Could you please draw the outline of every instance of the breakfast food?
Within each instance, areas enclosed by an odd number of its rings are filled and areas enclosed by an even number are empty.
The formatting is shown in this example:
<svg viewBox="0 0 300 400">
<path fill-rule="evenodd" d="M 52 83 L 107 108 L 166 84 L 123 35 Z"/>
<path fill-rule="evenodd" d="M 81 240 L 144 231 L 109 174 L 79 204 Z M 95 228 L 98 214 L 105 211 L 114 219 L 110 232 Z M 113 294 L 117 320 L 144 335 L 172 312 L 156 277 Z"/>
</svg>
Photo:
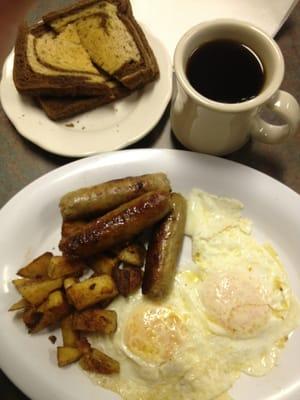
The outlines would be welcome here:
<svg viewBox="0 0 300 400">
<path fill-rule="evenodd" d="M 39 96 L 35 97 L 36 101 L 42 108 L 48 117 L 53 120 L 59 120 L 71 117 L 81 113 L 86 112 L 111 102 L 112 101 L 123 98 L 129 94 L 128 90 L 117 86 L 110 91 L 109 95 L 105 95 L 93 97 L 70 97 L 62 96 L 64 97 L 50 96 Z"/>
<path fill-rule="evenodd" d="M 117 315 L 114 311 L 108 310 L 104 310 L 100 308 L 95 308 L 91 309 L 88 309 L 81 312 L 77 312 L 73 314 L 72 325 L 75 331 L 93 332 L 97 332 L 103 334 L 111 334 L 115 332 L 117 327 Z"/>
<path fill-rule="evenodd" d="M 133 293 L 139 288 L 140 288 L 143 280 L 143 273 L 141 269 L 132 265 L 128 264 L 124 264 L 122 268 L 116 268 L 112 271 L 112 275 L 117 286 L 118 291 L 122 296 L 127 297 Z"/>
<path fill-rule="evenodd" d="M 103 275 L 99 276 L 93 277 L 80 282 L 76 282 L 70 286 L 67 290 L 67 295 L 68 299 L 73 306 L 79 311 L 91 306 L 95 305 L 104 300 L 111 299 L 117 296 L 118 292 L 114 280 L 108 275 Z"/>
<path fill-rule="evenodd" d="M 87 371 L 94 382 L 121 395 L 124 400 L 183 400 L 228 400 L 227 393 L 242 373 L 261 377 L 273 368 L 291 333 L 300 324 L 300 306 L 291 289 L 286 273 L 272 245 L 258 243 L 251 233 L 252 222 L 241 216 L 242 205 L 238 200 L 215 196 L 194 188 L 185 201 L 182 195 L 167 191 L 148 191 L 129 201 L 124 197 L 125 204 L 114 203 L 113 210 L 98 210 L 100 216 L 92 221 L 79 219 L 64 221 L 63 242 L 69 253 L 59 256 L 46 252 L 18 271 L 23 277 L 12 282 L 23 297 L 9 309 L 22 311 L 23 320 L 31 334 L 56 324 L 61 326 L 63 345 L 57 346 L 57 362 L 60 367 L 79 361 L 80 366 Z M 120 189 L 120 182 L 137 182 L 142 177 L 131 177 L 82 189 L 84 194 L 103 193 L 102 188 L 109 188 L 110 195 L 114 194 L 112 182 Z M 177 268 L 184 231 L 191 239 L 192 257 L 182 259 Z M 153 219 L 148 219 L 144 211 L 148 206 L 151 214 L 157 201 L 159 211 Z M 100 231 L 86 246 L 83 238 L 88 237 L 92 225 L 91 235 Z M 81 200 L 80 190 L 64 195 Z M 85 206 L 84 217 L 95 213 L 94 202 L 90 211 Z M 136 210 L 142 210 L 142 218 L 136 222 Z M 106 224 L 111 237 L 101 235 Z M 80 247 L 71 245 L 76 236 Z M 120 234 L 119 225 L 123 225 L 124 232 Z M 142 201 L 147 207 L 138 208 Z"/>
<path fill-rule="evenodd" d="M 55 56 L 60 58 L 60 66 L 56 65 L 55 58 L 51 64 L 49 59 L 43 59 L 39 53 L 36 47 L 40 40 L 46 35 L 51 37 L 55 34 L 41 22 L 30 29 L 25 25 L 20 27 L 15 47 L 14 80 L 16 87 L 20 93 L 35 96 L 47 95 L 54 96 L 86 96 L 104 95 L 109 99 L 112 95 L 112 88 L 115 84 L 109 80 L 107 76 L 96 71 L 91 72 L 90 68 L 94 68 L 87 55 L 81 45 L 79 39 L 69 40 L 61 38 L 52 39 L 57 44 L 55 46 L 60 54 Z M 88 68 L 84 62 L 82 68 L 79 66 L 73 70 L 69 70 L 71 64 L 77 59 L 77 55 L 81 48 L 90 64 Z M 40 47 L 40 51 L 44 54 L 50 56 L 48 47 L 43 42 Z M 64 46 L 59 46 L 59 41 L 66 45 Z M 78 58 L 80 60 L 80 54 Z"/>
<path fill-rule="evenodd" d="M 156 61 L 152 51 L 148 44 L 143 32 L 133 17 L 132 10 L 129 1 L 125 0 L 87 0 L 76 5 L 57 12 L 50 13 L 43 18 L 46 24 L 51 26 L 57 33 L 64 32 L 65 28 L 76 23 L 76 28 L 80 41 L 94 64 L 100 69 L 106 72 L 109 76 L 113 76 L 125 86 L 132 90 L 144 84 L 145 82 L 153 80 L 158 73 L 158 69 Z"/>
<path fill-rule="evenodd" d="M 65 118 L 124 97 L 136 89 L 144 86 L 158 77 L 159 72 L 155 57 L 141 29 L 135 20 L 128 0 L 84 0 L 74 5 L 44 16 L 42 21 L 31 27 L 24 25 L 20 28 L 15 47 L 15 57 L 13 75 L 16 87 L 21 94 L 34 96 L 49 117 L 55 120 Z"/>
<path fill-rule="evenodd" d="M 166 175 L 162 173 L 156 173 L 154 174 L 149 174 L 133 177 L 128 177 L 103 183 L 102 184 L 86 188 L 82 188 L 68 193 L 62 197 L 59 204 L 61 213 L 64 220 L 68 220 L 84 218 L 97 214 L 100 215 L 117 207 L 122 204 L 140 196 L 148 192 L 158 190 L 168 192 L 171 190 L 170 184 Z"/>
<path fill-rule="evenodd" d="M 186 218 L 186 201 L 184 197 L 177 193 L 172 193 L 170 201 L 171 203 L 171 211 L 157 227 L 151 238 L 147 253 L 142 291 L 143 293 L 152 298 L 164 298 L 168 293 L 174 280 L 178 258 L 180 254 L 183 240 Z"/>
<path fill-rule="evenodd" d="M 192 239 L 192 258 L 176 275 L 173 288 L 167 297 L 159 301 L 151 301 L 138 291 L 126 299 L 119 297 L 109 306 L 118 314 L 118 326 L 114 336 L 102 338 L 96 336 L 90 338 L 92 346 L 99 348 L 120 361 L 120 373 L 109 377 L 92 374 L 93 381 L 106 388 L 118 392 L 124 400 L 176 399 L 205 400 L 227 399 L 226 393 L 242 373 L 254 376 L 263 376 L 274 366 L 291 332 L 300 324 L 300 305 L 292 293 L 285 272 L 274 249 L 269 245 L 259 245 L 251 234 L 251 221 L 240 216 L 242 205 L 238 200 L 217 197 L 194 189 L 188 197 L 188 207 L 186 232 Z"/>
<path fill-rule="evenodd" d="M 48 276 L 48 266 L 51 259 L 53 255 L 51 252 L 46 252 L 34 260 L 25 267 L 19 269 L 17 273 L 20 276 L 24 278 L 36 279 L 47 278 Z"/>
<path fill-rule="evenodd" d="M 120 206 L 101 217 L 94 220 L 77 233 L 62 240 L 59 245 L 60 250 L 67 255 L 84 257 L 93 255 L 102 251 L 105 251 L 121 243 L 131 240 L 135 236 L 153 225 L 164 217 L 170 211 L 169 192 L 149 192 Z"/>
</svg>

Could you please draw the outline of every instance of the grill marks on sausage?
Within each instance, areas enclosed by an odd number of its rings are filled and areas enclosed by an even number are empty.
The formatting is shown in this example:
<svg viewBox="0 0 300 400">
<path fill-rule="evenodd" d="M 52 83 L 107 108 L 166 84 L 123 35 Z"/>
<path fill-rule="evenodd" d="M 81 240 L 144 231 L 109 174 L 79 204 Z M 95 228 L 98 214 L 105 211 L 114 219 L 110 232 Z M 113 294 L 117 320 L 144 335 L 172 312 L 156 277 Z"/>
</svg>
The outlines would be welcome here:
<svg viewBox="0 0 300 400">
<path fill-rule="evenodd" d="M 77 256 L 85 256 L 94 254 L 97 252 L 109 249 L 115 245 L 130 239 L 145 229 L 150 227 L 164 217 L 170 211 L 169 193 L 165 192 L 149 192 L 129 202 L 124 204 L 118 208 L 91 222 L 82 230 L 72 236 L 62 239 L 59 247 L 65 254 Z"/>
</svg>

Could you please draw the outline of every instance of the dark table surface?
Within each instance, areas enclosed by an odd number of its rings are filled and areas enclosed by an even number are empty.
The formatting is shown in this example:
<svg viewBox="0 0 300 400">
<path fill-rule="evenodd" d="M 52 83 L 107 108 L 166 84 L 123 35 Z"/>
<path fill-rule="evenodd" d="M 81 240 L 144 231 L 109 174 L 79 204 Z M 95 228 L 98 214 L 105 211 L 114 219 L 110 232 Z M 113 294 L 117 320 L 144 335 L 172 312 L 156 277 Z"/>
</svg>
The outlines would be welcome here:
<svg viewBox="0 0 300 400">
<path fill-rule="evenodd" d="M 4 205 L 14 194 L 38 177 L 56 168 L 72 161 L 72 159 L 51 154 L 41 149 L 20 136 L 7 118 L 0 106 L 0 208 Z M 228 158 L 250 166 L 265 173 L 282 182 L 300 194 L 300 126 L 297 134 L 285 143 L 277 146 L 266 145 L 255 142 L 249 142 L 240 150 L 232 154 Z M 276 37 L 278 43 L 284 55 L 286 66 L 286 72 L 282 88 L 293 94 L 300 103 L 300 4 L 298 4 L 290 17 Z M 144 148 L 148 147 L 165 148 L 182 148 L 172 136 L 169 123 L 169 109 L 168 107 L 159 123 L 148 136 L 129 148 Z M 23 400 L 27 399 L 6 377 L 0 369 L 0 397 L 4 400 Z M 39 1 L 28 16 L 30 22 L 36 20 L 47 11 L 72 2 L 67 0 L 52 0 L 51 2 Z"/>
</svg>

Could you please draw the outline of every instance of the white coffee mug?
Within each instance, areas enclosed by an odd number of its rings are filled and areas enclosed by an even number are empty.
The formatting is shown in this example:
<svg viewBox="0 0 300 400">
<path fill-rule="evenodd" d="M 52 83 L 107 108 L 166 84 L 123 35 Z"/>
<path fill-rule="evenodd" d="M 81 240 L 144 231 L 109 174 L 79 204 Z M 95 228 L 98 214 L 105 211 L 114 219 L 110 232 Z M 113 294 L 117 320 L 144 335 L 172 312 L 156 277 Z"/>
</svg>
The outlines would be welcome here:
<svg viewBox="0 0 300 400">
<path fill-rule="evenodd" d="M 300 108 L 295 98 L 287 92 L 279 90 L 284 74 L 284 62 L 282 54 L 276 42 L 261 30 L 254 26 L 247 23 L 231 19 L 221 19 L 200 24 L 189 30 L 181 39 L 176 48 L 174 58 L 174 68 L 175 72 L 171 112 L 171 127 L 176 137 L 186 148 L 196 151 L 210 154 L 223 155 L 233 152 L 243 146 L 251 135 L 254 139 L 271 144 L 280 143 L 295 133 L 300 121 Z M 265 80 L 263 87 L 258 95 L 252 99 L 238 103 L 223 103 L 211 100 L 198 93 L 190 84 L 186 75 L 186 65 L 193 52 L 203 44 L 217 39 L 229 39 L 239 41 L 253 50 L 262 62 L 264 66 Z M 285 124 L 280 126 L 271 124 L 262 119 L 259 114 L 262 107 L 267 107 L 282 118 Z"/>
</svg>

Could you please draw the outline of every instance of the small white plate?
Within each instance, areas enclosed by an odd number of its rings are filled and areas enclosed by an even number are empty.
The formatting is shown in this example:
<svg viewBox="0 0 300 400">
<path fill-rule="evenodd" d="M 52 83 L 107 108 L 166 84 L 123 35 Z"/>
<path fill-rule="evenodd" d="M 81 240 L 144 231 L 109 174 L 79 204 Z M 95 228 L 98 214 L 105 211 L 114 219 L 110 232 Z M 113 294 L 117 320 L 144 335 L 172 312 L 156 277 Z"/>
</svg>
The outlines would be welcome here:
<svg viewBox="0 0 300 400">
<path fill-rule="evenodd" d="M 22 136 L 44 149 L 56 154 L 72 157 L 81 157 L 114 150 L 126 147 L 144 137 L 154 127 L 161 117 L 171 97 L 172 87 L 172 67 L 169 55 L 163 44 L 145 29 L 144 30 L 150 45 L 157 59 L 160 71 L 160 76 L 158 80 L 135 92 L 128 97 L 60 122 L 51 121 L 30 97 L 22 96 L 17 92 L 12 77 L 14 58 L 13 51 L 8 57 L 4 65 L 0 90 L 0 94 L 2 106 L 8 117 Z"/>
<path fill-rule="evenodd" d="M 210 156 L 175 150 L 129 150 L 105 154 L 80 160 L 48 173 L 25 188 L 7 203 L 0 212 L 0 224 L 1 228 L 0 245 L 0 366 L 10 379 L 33 400 L 108 400 L 119 399 L 118 396 L 93 384 L 76 364 L 63 369 L 58 368 L 56 364 L 56 346 L 48 341 L 49 332 L 43 332 L 32 336 L 28 335 L 21 321 L 6 310 L 18 299 L 18 295 L 11 282 L 19 268 L 46 250 L 57 252 L 61 220 L 58 208 L 59 198 L 68 191 L 119 177 L 162 171 L 166 172 L 174 190 L 187 194 L 193 186 L 218 195 L 225 195 L 239 199 L 246 205 L 243 215 L 253 219 L 255 228 L 255 234 L 259 240 L 269 239 L 277 250 L 288 272 L 292 288 L 300 299 L 299 255 L 300 224 L 299 220 L 300 196 L 285 186 L 260 172 L 227 160 Z M 300 328 L 291 337 L 279 360 L 279 366 L 274 368 L 269 374 L 261 378 L 241 377 L 230 392 L 234 400 L 300 400 L 300 365 L 299 360 Z M 50 333 L 57 336 L 57 345 L 62 345 L 59 330 Z M 188 246 L 184 246 L 183 257 L 191 257 Z"/>
</svg>

